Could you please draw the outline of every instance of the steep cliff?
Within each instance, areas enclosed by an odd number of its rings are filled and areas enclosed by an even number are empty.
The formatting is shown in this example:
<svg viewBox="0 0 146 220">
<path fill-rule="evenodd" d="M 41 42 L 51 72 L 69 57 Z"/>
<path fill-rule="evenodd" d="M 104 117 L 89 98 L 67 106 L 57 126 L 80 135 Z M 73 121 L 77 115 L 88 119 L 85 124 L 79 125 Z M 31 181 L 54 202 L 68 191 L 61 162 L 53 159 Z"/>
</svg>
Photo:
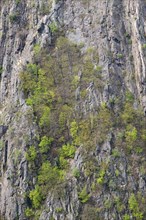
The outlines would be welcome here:
<svg viewBox="0 0 146 220">
<path fill-rule="evenodd" d="M 0 21 L 0 131 L 0 162 L 1 166 L 0 179 L 0 207 L 1 219 L 12 220 L 37 219 L 44 220 L 48 219 L 77 220 L 102 219 L 111 220 L 146 219 L 146 148 L 146 63 L 146 17 L 145 13 L 146 1 L 142 0 L 65 0 L 38 0 L 34 1 L 28 0 L 1 0 L 0 5 L 1 16 Z"/>
</svg>

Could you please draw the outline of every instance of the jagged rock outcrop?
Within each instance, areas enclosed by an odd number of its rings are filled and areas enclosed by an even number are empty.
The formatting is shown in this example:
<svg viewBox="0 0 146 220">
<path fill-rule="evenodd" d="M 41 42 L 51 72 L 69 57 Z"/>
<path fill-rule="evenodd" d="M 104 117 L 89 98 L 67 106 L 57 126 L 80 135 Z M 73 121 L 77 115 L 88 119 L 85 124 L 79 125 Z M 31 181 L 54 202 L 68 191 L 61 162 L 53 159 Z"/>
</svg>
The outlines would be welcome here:
<svg viewBox="0 0 146 220">
<path fill-rule="evenodd" d="M 82 53 L 90 48 L 94 48 L 98 52 L 99 58 L 99 65 L 103 83 L 101 91 L 91 80 L 86 88 L 87 96 L 83 103 L 80 97 L 80 87 L 77 88 L 75 92 L 76 101 L 75 106 L 84 115 L 96 112 L 103 103 L 113 110 L 117 115 L 122 103 L 125 101 L 125 95 L 127 88 L 134 96 L 134 105 L 135 109 L 142 106 L 145 115 L 146 113 L 146 34 L 145 17 L 146 2 L 142 0 L 92 0 L 94 1 L 83 0 L 77 1 L 73 0 L 47 1 L 39 0 L 35 1 L 27 0 L 23 1 L 9 0 L 0 2 L 0 9 L 1 13 L 0 20 L 0 98 L 0 159 L 1 163 L 0 178 L 0 211 L 2 218 L 9 220 L 19 219 L 20 220 L 28 219 L 25 215 L 26 204 L 25 193 L 28 191 L 30 182 L 35 181 L 29 172 L 29 164 L 25 157 L 27 145 L 32 145 L 39 132 L 38 126 L 31 108 L 25 104 L 25 96 L 20 85 L 20 74 L 25 66 L 33 61 L 34 51 L 34 45 L 39 44 L 44 48 L 54 46 L 54 40 L 53 31 L 50 25 L 55 23 L 68 39 L 77 44 L 82 46 Z M 40 220 L 53 219 L 71 220 L 80 219 L 90 219 L 86 214 L 85 209 L 94 212 L 93 207 L 98 208 L 98 218 L 90 217 L 92 219 L 123 219 L 125 213 L 133 219 L 145 219 L 138 217 L 132 217 L 132 210 L 128 211 L 128 203 L 130 195 L 130 190 L 141 192 L 141 196 L 146 196 L 146 191 L 145 154 L 138 156 L 135 154 L 127 155 L 122 149 L 116 151 L 117 147 L 115 141 L 116 134 L 110 130 L 107 139 L 101 144 L 96 146 L 96 150 L 90 152 L 89 155 L 96 160 L 95 164 L 98 168 L 105 162 L 104 168 L 105 184 L 102 189 L 100 187 L 92 194 L 91 205 L 84 204 L 79 197 L 78 188 L 83 188 L 85 181 L 87 185 L 87 191 L 91 193 L 95 176 L 95 168 L 91 168 L 92 175 L 89 177 L 83 173 L 87 172 L 82 154 L 84 146 L 80 146 L 77 150 L 74 159 L 70 160 L 72 170 L 77 167 L 80 172 L 81 176 L 77 178 L 71 174 L 67 176 L 68 181 L 62 190 L 64 197 L 60 198 L 53 193 L 49 192 L 40 215 Z M 126 206 L 122 209 L 121 201 Z M 113 102 L 118 104 L 113 107 Z M 83 73 L 79 73 L 80 79 Z M 113 199 L 113 205 L 109 202 Z"/>
</svg>

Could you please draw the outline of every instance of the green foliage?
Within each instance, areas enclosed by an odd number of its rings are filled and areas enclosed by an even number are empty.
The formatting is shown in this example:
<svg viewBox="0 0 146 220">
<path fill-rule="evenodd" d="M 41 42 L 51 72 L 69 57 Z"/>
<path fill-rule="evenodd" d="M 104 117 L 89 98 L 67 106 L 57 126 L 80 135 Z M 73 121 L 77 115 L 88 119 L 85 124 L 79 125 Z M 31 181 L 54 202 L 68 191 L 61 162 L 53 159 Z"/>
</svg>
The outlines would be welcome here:
<svg viewBox="0 0 146 220">
<path fill-rule="evenodd" d="M 80 172 L 78 168 L 74 168 L 73 171 L 73 176 L 77 178 L 81 177 L 80 176 Z"/>
<path fill-rule="evenodd" d="M 47 153 L 50 148 L 51 145 L 53 141 L 53 138 L 50 138 L 46 136 L 44 136 L 41 138 L 41 142 L 39 144 L 40 152 L 43 153 Z"/>
<path fill-rule="evenodd" d="M 144 49 L 146 49 L 146 44 L 143 44 L 142 47 Z"/>
<path fill-rule="evenodd" d="M 117 54 L 117 56 L 119 59 L 123 58 L 123 54 Z"/>
<path fill-rule="evenodd" d="M 69 106 L 65 104 L 65 106 L 64 104 L 60 110 L 59 119 L 59 123 L 61 131 L 65 129 L 69 129 L 68 128 L 69 121 L 72 113 L 72 108 Z"/>
<path fill-rule="evenodd" d="M 34 216 L 34 211 L 32 209 L 28 208 L 26 208 L 25 213 L 26 217 L 29 217 L 27 218 L 32 217 Z"/>
<path fill-rule="evenodd" d="M 59 207 L 54 210 L 58 213 L 62 213 L 63 212 L 63 208 L 61 207 Z"/>
<path fill-rule="evenodd" d="M 80 49 L 62 36 L 56 42 L 54 49 L 45 52 L 40 49 L 39 45 L 34 46 L 34 54 L 35 58 L 33 64 L 29 64 L 21 75 L 22 87 L 27 99 L 27 103 L 33 110 L 36 122 L 39 127 L 40 133 L 40 142 L 38 147 L 40 158 L 37 181 L 37 186 L 30 194 L 30 198 L 33 204 L 33 208 L 37 208 L 41 206 L 43 199 L 45 199 L 48 191 L 55 189 L 63 181 L 65 172 L 64 170 L 69 169 L 70 158 L 74 158 L 76 146 L 82 145 L 86 160 L 90 160 L 87 156 L 87 151 L 92 152 L 93 148 L 107 139 L 107 135 L 115 129 L 117 133 L 121 133 L 120 141 L 118 146 L 122 147 L 126 144 L 131 147 L 136 146 L 136 143 L 139 138 L 145 140 L 145 132 L 141 132 L 138 128 L 138 123 L 133 120 L 138 116 L 138 112 L 133 107 L 134 98 L 130 92 L 126 92 L 126 101 L 117 119 L 112 111 L 108 108 L 106 103 L 102 103 L 101 107 L 92 113 L 84 115 L 82 115 L 80 111 L 76 110 L 76 102 L 74 90 L 80 86 L 79 97 L 79 103 L 84 103 L 88 97 L 89 92 L 87 89 L 92 81 L 96 88 L 101 88 L 104 82 L 100 76 L 102 68 L 98 66 L 98 54 L 91 50 L 81 56 Z M 97 176 L 97 181 L 94 186 L 99 187 L 106 182 L 107 167 L 101 166 L 100 170 Z M 90 177 L 97 170 L 96 163 L 86 163 L 85 174 Z M 85 186 L 79 194 L 80 203 L 85 203 L 89 200 L 90 196 L 87 191 Z M 28 161 L 34 161 L 37 155 L 34 147 L 30 147 L 27 153 L 27 157 Z M 111 154 L 116 158 L 120 157 L 119 150 L 115 148 Z M 80 175 L 79 170 L 75 169 L 72 174 L 78 179 Z M 120 203 L 115 206 L 120 213 L 124 207 L 123 207 Z M 51 163 L 44 160 L 43 155 L 47 158 L 51 158 Z M 51 28 L 54 33 L 58 30 L 52 24 Z M 117 169 L 114 174 L 119 177 L 119 172 Z M 115 184 L 109 180 L 109 186 Z M 81 77 L 79 74 L 82 69 Z M 50 164 L 58 164 L 55 166 Z"/>
<path fill-rule="evenodd" d="M 71 122 L 75 102 L 74 97 L 74 92 L 73 83 L 78 84 L 79 82 L 79 78 L 78 74 L 83 64 L 84 68 L 83 72 L 84 72 L 81 84 L 82 91 L 85 91 L 86 86 L 85 77 L 90 71 L 90 76 L 92 76 L 92 72 L 94 73 L 94 77 L 95 81 L 97 77 L 97 70 L 94 70 L 94 66 L 92 63 L 93 60 L 97 65 L 99 60 L 97 52 L 93 49 L 88 52 L 86 57 L 83 62 L 81 60 L 80 51 L 76 45 L 71 43 L 67 39 L 63 37 L 59 37 L 56 42 L 55 48 L 52 52 L 51 56 L 45 53 L 45 51 L 41 51 L 39 45 L 34 46 L 34 54 L 41 54 L 39 62 L 33 64 L 29 64 L 21 75 L 22 87 L 24 92 L 27 97 L 27 104 L 31 106 L 36 116 L 36 119 L 39 126 L 44 133 L 56 139 L 56 136 L 60 140 L 61 136 L 65 138 L 67 142 L 71 135 L 74 145 L 80 145 L 80 140 L 84 131 L 79 133 L 79 126 L 75 120 Z M 87 63 L 88 68 L 85 67 Z M 70 72 L 71 74 L 67 74 Z"/>
<path fill-rule="evenodd" d="M 62 169 L 67 169 L 69 165 L 68 161 L 62 156 L 60 156 L 59 159 L 59 167 Z"/>
<path fill-rule="evenodd" d="M 105 170 L 101 170 L 99 174 L 99 177 L 97 179 L 97 183 L 101 185 L 104 183 Z"/>
<path fill-rule="evenodd" d="M 50 25 L 49 23 L 49 27 L 52 33 L 54 33 L 58 32 L 58 28 L 56 22 L 52 22 Z"/>
<path fill-rule="evenodd" d="M 100 73 L 102 72 L 102 67 L 98 66 L 99 58 L 96 49 L 90 48 L 84 55 L 77 46 L 63 37 L 59 37 L 55 43 L 55 47 L 48 50 L 41 50 L 39 45 L 34 46 L 34 63 L 27 66 L 21 75 L 22 87 L 27 99 L 27 104 L 30 105 L 34 113 L 34 117 L 39 128 L 40 134 L 40 142 L 38 147 L 40 159 L 38 166 L 37 187 L 29 194 L 34 208 L 41 207 L 43 199 L 45 199 L 48 191 L 56 189 L 58 185 L 60 186 L 64 178 L 65 172 L 69 167 L 70 158 L 74 158 L 76 146 L 83 146 L 82 150 L 86 160 L 84 177 L 91 177 L 97 172 L 97 181 L 94 181 L 94 189 L 106 183 L 108 175 L 107 166 L 102 164 L 98 173 L 99 164 L 88 157 L 88 152 L 92 152 L 98 144 L 105 142 L 109 134 L 113 131 L 117 133 L 118 144 L 112 152 L 112 156 L 116 158 L 120 157 L 120 152 L 117 147 L 122 148 L 126 146 L 137 149 L 137 143 L 139 140 L 139 147 L 146 140 L 146 136 L 144 126 L 142 122 L 140 114 L 133 106 L 134 98 L 130 92 L 126 92 L 126 98 L 125 103 L 122 107 L 116 118 L 112 111 L 105 102 L 98 109 L 94 109 L 90 114 L 83 114 L 76 107 L 85 102 L 89 94 L 89 85 L 92 81 L 96 88 L 102 90 L 104 83 Z M 90 196 L 87 191 L 85 186 L 79 194 L 80 203 L 85 203 L 89 200 Z M 34 161 L 37 155 L 34 147 L 28 150 L 27 154 L 28 161 Z M 122 212 L 124 207 L 119 200 L 116 204 L 116 208 L 118 212 Z M 79 169 L 75 169 L 72 174 L 78 179 L 80 175 Z M 49 27 L 54 34 L 57 30 L 56 23 Z M 112 180 L 107 183 L 111 188 L 115 188 L 115 182 Z M 74 93 L 79 87 L 79 93 L 77 99 Z M 116 177 L 120 176 L 117 169 L 115 172 Z M 114 105 L 114 98 L 110 101 Z M 45 159 L 51 159 L 51 163 Z M 106 207 L 110 206 L 107 201 Z"/>
<path fill-rule="evenodd" d="M 38 61 L 39 62 L 41 58 L 41 49 L 40 44 L 35 44 L 34 48 L 33 49 L 34 53 L 34 57 L 35 61 Z"/>
<path fill-rule="evenodd" d="M 87 192 L 86 187 L 86 185 L 78 195 L 79 199 L 80 199 L 81 203 L 85 203 L 89 200 L 90 196 Z"/>
<path fill-rule="evenodd" d="M 118 129 L 118 131 L 116 137 L 116 146 L 125 149 L 125 152 L 129 154 L 129 153 L 133 151 L 134 152 L 137 154 L 141 154 L 144 150 L 145 142 L 145 138 L 146 134 L 145 129 L 145 121 L 143 113 L 141 109 L 139 108 L 134 108 L 134 97 L 132 93 L 128 91 L 126 93 L 126 99 L 122 109 L 122 112 L 121 110 L 119 116 L 117 119 L 116 125 Z"/>
<path fill-rule="evenodd" d="M 101 72 L 102 71 L 102 67 L 100 66 L 96 66 L 96 70 L 97 72 Z"/>
<path fill-rule="evenodd" d="M 0 140 L 0 151 L 4 148 L 4 144 L 5 145 L 3 140 Z"/>
<path fill-rule="evenodd" d="M 71 136 L 73 139 L 73 141 L 75 145 L 79 145 L 80 141 L 79 142 L 78 130 L 79 128 L 77 122 L 74 120 L 75 121 L 71 122 L 70 127 L 70 132 Z"/>
<path fill-rule="evenodd" d="M 35 160 L 37 156 L 37 152 L 35 147 L 34 146 L 30 146 L 27 152 L 26 153 L 26 160 L 30 162 L 34 161 Z"/>
<path fill-rule="evenodd" d="M 106 135 L 108 134 L 114 125 L 113 117 L 112 112 L 105 106 L 107 105 L 102 105 L 102 106 L 99 111 L 94 123 L 97 123 L 97 129 L 98 139 L 101 143 L 104 139 L 105 140 Z"/>
<path fill-rule="evenodd" d="M 58 183 L 64 178 L 63 176 L 63 172 L 61 171 L 56 167 L 52 167 L 50 163 L 50 162 L 47 161 L 43 163 L 39 172 L 38 179 L 38 184 L 43 186 L 45 190 L 45 186 L 48 189 L 53 187 Z"/>
<path fill-rule="evenodd" d="M 78 126 L 76 121 L 73 121 L 71 124 L 70 132 L 72 137 L 75 138 L 76 138 L 78 131 Z"/>
<path fill-rule="evenodd" d="M 104 203 L 104 205 L 106 209 L 110 209 L 112 206 L 113 205 L 111 200 L 107 199 Z"/>
<path fill-rule="evenodd" d="M 49 127 L 50 123 L 50 108 L 47 106 L 45 106 L 41 108 L 41 113 L 40 122 L 39 123 L 40 127 L 45 127 L 43 128 L 48 127 Z"/>
<path fill-rule="evenodd" d="M 124 124 L 132 123 L 135 117 L 136 117 L 136 113 L 131 103 L 127 102 L 126 103 L 124 107 L 124 110 L 121 116 L 122 120 Z"/>
<path fill-rule="evenodd" d="M 119 213 L 122 213 L 125 208 L 125 204 L 124 206 L 123 201 L 120 200 L 120 197 L 116 196 L 114 201 L 116 208 Z"/>
<path fill-rule="evenodd" d="M 134 211 L 134 210 L 138 208 L 138 205 L 135 195 L 132 193 L 129 199 L 129 206 L 130 210 Z"/>
<path fill-rule="evenodd" d="M 120 172 L 117 168 L 115 171 L 116 176 L 117 178 L 120 174 Z"/>
<path fill-rule="evenodd" d="M 72 86 L 73 84 L 74 88 L 77 88 L 79 84 L 80 80 L 80 77 L 77 75 L 75 75 L 72 81 Z"/>
<path fill-rule="evenodd" d="M 47 161 L 43 163 L 39 171 L 38 176 L 38 182 L 34 189 L 30 191 L 29 196 L 30 199 L 32 203 L 32 207 L 36 209 L 40 208 L 43 200 L 46 198 L 48 191 L 48 190 L 55 189 L 55 186 L 60 183 L 64 180 L 64 172 L 56 167 L 51 166 L 50 162 L 48 161 Z M 32 213 L 31 210 L 28 209 L 28 215 Z"/>
<path fill-rule="evenodd" d="M 13 152 L 13 156 L 14 164 L 17 165 L 21 156 L 22 151 L 19 149 L 15 149 Z"/>
<path fill-rule="evenodd" d="M 43 196 L 42 196 L 40 187 L 37 185 L 36 185 L 34 190 L 30 191 L 29 196 L 32 202 L 33 207 L 37 209 L 38 208 L 39 208 L 43 199 Z"/>
<path fill-rule="evenodd" d="M 111 128 L 113 124 L 112 123 L 113 119 L 112 121 L 112 116 L 110 111 L 106 106 L 102 106 L 98 114 L 97 118 L 99 122 L 103 125 L 103 129 L 107 129 Z"/>
<path fill-rule="evenodd" d="M 129 149 L 133 149 L 131 148 L 134 147 L 134 144 L 137 139 L 137 133 L 138 133 L 136 128 L 131 125 L 128 125 L 126 129 L 125 135 L 126 141 L 127 144 Z"/>
<path fill-rule="evenodd" d="M 120 157 L 120 151 L 116 148 L 112 150 L 112 156 L 116 158 Z"/>
<path fill-rule="evenodd" d="M 26 68 L 26 71 L 29 71 L 27 72 L 33 76 L 33 77 L 37 77 L 38 75 L 38 70 L 39 70 L 37 65 L 35 64 L 28 64 Z"/>
<path fill-rule="evenodd" d="M 84 174 L 88 177 L 93 175 L 93 173 L 95 173 L 98 169 L 97 164 L 98 164 L 96 159 L 92 156 L 87 155 L 89 156 L 86 155 L 85 167 L 85 171 Z"/>
<path fill-rule="evenodd" d="M 92 140 L 90 143 L 90 139 L 91 141 L 93 137 L 91 139 L 91 134 L 92 136 L 91 131 L 92 131 L 91 126 L 90 118 L 89 118 L 85 120 L 81 120 L 79 124 L 78 137 L 79 143 L 84 143 L 84 146 L 85 148 L 90 150 L 90 152 L 92 147 L 93 149 L 93 144 Z"/>
<path fill-rule="evenodd" d="M 103 185 L 105 182 L 105 177 L 107 169 L 108 169 L 109 161 L 104 161 L 106 162 L 102 162 L 100 166 L 100 169 L 98 175 L 97 182 L 99 185 Z"/>
<path fill-rule="evenodd" d="M 50 1 L 45 2 L 47 1 L 42 1 L 41 4 L 40 11 L 41 15 L 44 15 L 49 14 L 52 6 L 52 0 L 48 0 Z"/>
<path fill-rule="evenodd" d="M 129 215 L 127 214 L 125 214 L 123 218 L 123 220 L 130 220 L 131 219 Z"/>
<path fill-rule="evenodd" d="M 135 102 L 134 101 L 134 98 L 133 94 L 129 91 L 127 91 L 126 94 L 126 102 L 131 103 Z"/>
<path fill-rule="evenodd" d="M 22 0 L 15 0 L 16 5 L 17 5 L 22 2 L 20 1 Z"/>
<path fill-rule="evenodd" d="M 20 74 L 21 84 L 23 90 L 25 94 L 26 95 L 30 94 L 28 93 L 33 94 L 34 90 L 35 91 L 37 79 L 38 71 L 38 66 L 35 64 L 28 64 L 25 69 L 23 73 Z"/>
<path fill-rule="evenodd" d="M 12 13 L 14 14 L 10 14 L 9 17 L 11 23 L 13 23 L 17 22 L 19 18 L 19 14 L 17 13 Z"/>
<path fill-rule="evenodd" d="M 135 195 L 134 194 L 133 192 L 129 198 L 129 202 L 128 200 L 129 205 L 129 209 L 131 210 L 133 215 L 136 219 L 137 220 L 142 220 L 143 218 L 143 213 L 140 211 L 138 202 Z"/>
<path fill-rule="evenodd" d="M 62 146 L 62 147 L 59 152 L 59 164 L 61 169 L 67 169 L 68 167 L 68 163 L 67 159 L 72 158 L 74 158 L 75 153 L 76 149 L 75 146 L 71 145 L 69 143 L 67 144 Z"/>
<path fill-rule="evenodd" d="M 145 128 L 141 130 L 141 137 L 143 141 L 146 141 L 146 129 Z"/>
<path fill-rule="evenodd" d="M 60 155 L 65 158 L 74 158 L 75 153 L 76 149 L 75 146 L 69 144 L 69 143 L 67 144 L 62 146 L 61 150 L 60 151 Z"/>
</svg>

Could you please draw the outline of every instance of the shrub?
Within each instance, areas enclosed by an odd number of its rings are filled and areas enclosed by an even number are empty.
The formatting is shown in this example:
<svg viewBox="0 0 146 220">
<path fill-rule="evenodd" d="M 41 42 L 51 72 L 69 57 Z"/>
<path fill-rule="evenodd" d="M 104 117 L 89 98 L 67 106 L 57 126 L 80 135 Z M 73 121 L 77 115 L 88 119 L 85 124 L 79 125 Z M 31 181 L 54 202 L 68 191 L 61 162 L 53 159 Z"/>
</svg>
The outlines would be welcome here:
<svg viewBox="0 0 146 220">
<path fill-rule="evenodd" d="M 19 14 L 18 13 L 14 13 L 10 15 L 9 16 L 10 22 L 13 23 L 14 23 L 19 20 Z"/>
<path fill-rule="evenodd" d="M 34 211 L 31 209 L 30 208 L 26 208 L 25 213 L 26 217 L 30 217 L 34 216 Z"/>
<path fill-rule="evenodd" d="M 119 150 L 116 148 L 112 150 L 112 156 L 116 158 L 120 157 L 120 155 L 121 155 Z"/>
<path fill-rule="evenodd" d="M 121 59 L 122 57 L 123 59 L 123 54 L 117 54 L 117 58 Z"/>
<path fill-rule="evenodd" d="M 121 118 L 124 124 L 131 123 L 133 122 L 135 117 L 136 117 L 136 113 L 131 103 L 126 102 L 126 104 L 125 104 L 123 113 L 121 114 Z"/>
<path fill-rule="evenodd" d="M 81 177 L 80 176 L 80 172 L 78 168 L 74 168 L 73 171 L 73 176 L 77 178 Z"/>
<path fill-rule="evenodd" d="M 5 145 L 3 140 L 0 140 L 0 151 L 3 149 Z"/>
<path fill-rule="evenodd" d="M 28 150 L 28 152 L 26 152 L 26 160 L 29 161 L 34 161 L 36 159 L 37 155 L 37 154 L 36 150 L 34 146 L 30 146 Z"/>
<path fill-rule="evenodd" d="M 22 88 L 26 96 L 28 96 L 28 94 L 33 94 L 36 88 L 36 85 L 38 73 L 38 66 L 35 64 L 28 64 L 25 69 L 20 75 L 21 83 Z"/>
<path fill-rule="evenodd" d="M 45 106 L 41 108 L 41 116 L 39 122 L 40 127 L 43 127 L 41 128 L 45 127 L 43 128 L 48 127 L 49 127 L 50 123 L 50 107 L 46 106 Z"/>
<path fill-rule="evenodd" d="M 48 188 L 48 189 L 53 187 L 62 180 L 63 176 L 63 173 L 56 167 L 52 167 L 50 163 L 50 162 L 47 161 L 43 163 L 39 172 L 38 179 L 38 184 L 43 186 L 44 187 Z"/>
<path fill-rule="evenodd" d="M 22 0 L 15 0 L 16 5 L 18 5 L 21 1 Z"/>
<path fill-rule="evenodd" d="M 60 156 L 59 159 L 59 167 L 62 169 L 67 169 L 69 164 L 67 160 L 62 156 Z"/>
<path fill-rule="evenodd" d="M 130 220 L 131 219 L 129 215 L 127 214 L 125 214 L 123 218 L 123 220 Z"/>
<path fill-rule="evenodd" d="M 80 143 L 79 137 L 78 133 L 79 127 L 76 121 L 74 120 L 75 121 L 71 122 L 70 127 L 70 134 L 73 139 L 73 141 L 75 145 L 79 145 Z"/>
<path fill-rule="evenodd" d="M 108 166 L 108 163 L 102 163 L 101 165 L 101 169 L 98 175 L 99 177 L 97 179 L 97 183 L 101 185 L 104 184 L 106 171 Z"/>
<path fill-rule="evenodd" d="M 38 208 L 40 207 L 43 197 L 42 196 L 40 187 L 37 185 L 36 185 L 34 190 L 30 191 L 29 196 L 32 202 L 33 207 L 37 209 Z"/>
<path fill-rule="evenodd" d="M 53 141 L 53 138 L 50 138 L 46 136 L 44 136 L 41 138 L 41 142 L 39 144 L 40 152 L 43 153 L 47 153 L 50 148 L 51 145 Z"/>
<path fill-rule="evenodd" d="M 133 94 L 129 91 L 127 91 L 126 94 L 126 102 L 134 103 L 132 102 L 134 102 L 134 98 Z"/>
<path fill-rule="evenodd" d="M 59 121 L 59 125 L 61 130 L 68 129 L 68 123 L 70 119 L 72 112 L 72 108 L 67 105 L 63 105 L 61 109 L 60 108 Z"/>
<path fill-rule="evenodd" d="M 71 126 L 70 130 L 70 133 L 73 138 L 76 138 L 78 131 L 78 126 L 76 121 L 72 121 L 74 122 L 71 122 L 70 128 Z"/>
<path fill-rule="evenodd" d="M 40 10 L 40 12 L 42 15 L 49 14 L 51 9 L 51 3 L 50 5 L 51 1 L 49 1 L 49 5 L 45 5 L 47 4 L 44 2 L 42 2 Z"/>
<path fill-rule="evenodd" d="M 75 153 L 76 149 L 75 146 L 71 145 L 68 143 L 67 145 L 63 145 L 61 149 L 59 151 L 60 156 L 59 157 L 59 165 L 61 169 L 67 169 L 69 164 L 67 160 L 67 159 L 72 158 L 74 158 Z"/>
<path fill-rule="evenodd" d="M 87 192 L 86 187 L 86 185 L 78 195 L 79 199 L 80 199 L 81 203 L 85 203 L 89 200 L 90 196 Z"/>
<path fill-rule="evenodd" d="M 60 151 L 60 155 L 65 158 L 74 158 L 75 153 L 76 149 L 75 146 L 71 145 L 68 143 L 67 145 L 63 145 Z"/>
<path fill-rule="evenodd" d="M 142 220 L 143 218 L 143 213 L 140 211 L 138 202 L 135 195 L 134 194 L 133 192 L 130 197 L 128 202 L 129 204 L 129 208 L 132 212 L 133 216 L 137 219 L 135 220 Z"/>
<path fill-rule="evenodd" d="M 128 149 L 133 149 L 131 148 L 135 146 L 133 146 L 135 142 L 136 141 L 138 136 L 137 137 L 137 133 L 138 133 L 136 128 L 131 125 L 128 125 L 125 133 L 125 136 Z"/>
<path fill-rule="evenodd" d="M 52 33 L 54 33 L 58 32 L 58 28 L 56 22 L 52 22 L 50 25 L 49 23 L 49 27 Z"/>
<path fill-rule="evenodd" d="M 142 47 L 144 49 L 146 49 L 146 44 L 143 44 Z"/>
<path fill-rule="evenodd" d="M 54 210 L 58 213 L 63 213 L 63 211 L 64 211 L 62 207 L 59 207 Z"/>
</svg>

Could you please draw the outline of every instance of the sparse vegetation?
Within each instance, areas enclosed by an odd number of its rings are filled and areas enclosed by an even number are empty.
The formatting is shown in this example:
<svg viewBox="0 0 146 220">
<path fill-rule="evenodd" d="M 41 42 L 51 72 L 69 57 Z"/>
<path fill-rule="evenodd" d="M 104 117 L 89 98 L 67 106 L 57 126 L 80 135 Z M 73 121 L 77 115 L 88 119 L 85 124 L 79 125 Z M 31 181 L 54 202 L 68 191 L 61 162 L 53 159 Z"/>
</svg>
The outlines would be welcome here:
<svg viewBox="0 0 146 220">
<path fill-rule="evenodd" d="M 35 209 L 39 210 L 46 198 L 48 192 L 53 191 L 52 186 L 58 190 L 65 181 L 67 176 L 70 171 L 77 181 L 89 179 L 93 179 L 92 187 L 87 192 L 87 187 L 83 187 L 81 191 L 78 188 L 78 198 L 82 204 L 90 203 L 90 199 L 97 190 L 106 186 L 111 190 L 119 188 L 116 179 L 122 178 L 120 168 L 114 169 L 114 179 L 110 175 L 110 160 L 102 162 L 95 159 L 91 152 L 96 152 L 96 147 L 99 146 L 99 148 L 114 134 L 115 146 L 111 150 L 111 158 L 116 161 L 120 160 L 122 152 L 128 153 L 133 152 L 139 155 L 144 150 L 145 132 L 144 122 L 142 120 L 143 117 L 140 109 L 134 108 L 134 98 L 131 92 L 125 91 L 125 100 L 122 105 L 116 116 L 113 107 L 119 103 L 115 98 L 110 99 L 110 108 L 107 102 L 102 102 L 100 106 L 94 106 L 93 110 L 87 111 L 85 115 L 82 109 L 81 113 L 77 108 L 78 103 L 88 103 L 88 97 L 92 86 L 98 88 L 101 93 L 104 85 L 101 75 L 102 69 L 98 64 L 99 59 L 97 54 L 93 48 L 90 48 L 85 54 L 81 54 L 80 48 L 63 37 L 59 37 L 56 41 L 54 49 L 50 52 L 46 50 L 42 50 L 38 44 L 34 48 L 34 63 L 28 64 L 20 76 L 22 83 L 21 85 L 25 95 L 27 104 L 33 111 L 36 122 L 39 128 L 39 136 L 35 141 L 35 145 L 29 147 L 26 153 L 26 158 L 29 164 L 36 165 L 36 176 L 35 174 L 36 184 L 34 189 L 32 185 L 28 196 L 31 202 L 30 206 L 26 213 L 31 216 Z M 83 160 L 83 170 L 78 169 L 70 170 L 70 165 L 75 156 L 76 150 L 82 147 L 81 153 Z M 123 219 L 129 218 L 125 207 L 120 200 L 114 200 L 115 207 L 118 213 L 123 213 Z M 113 203 L 104 202 L 104 208 L 112 209 Z M 75 90 L 79 89 L 78 95 L 75 96 Z M 132 213 L 131 206 L 128 206 Z M 58 214 L 62 212 L 56 210 Z M 136 218 L 136 213 L 132 215 Z M 61 211 L 63 207 L 59 207 Z M 33 168 L 29 166 L 30 170 Z"/>
<path fill-rule="evenodd" d="M 82 190 L 78 195 L 78 196 L 81 201 L 81 203 L 85 203 L 89 200 L 90 196 L 87 192 L 86 185 Z"/>
<path fill-rule="evenodd" d="M 13 13 L 9 15 L 10 22 L 13 23 L 17 22 L 19 19 L 19 14 L 17 13 Z"/>
</svg>

